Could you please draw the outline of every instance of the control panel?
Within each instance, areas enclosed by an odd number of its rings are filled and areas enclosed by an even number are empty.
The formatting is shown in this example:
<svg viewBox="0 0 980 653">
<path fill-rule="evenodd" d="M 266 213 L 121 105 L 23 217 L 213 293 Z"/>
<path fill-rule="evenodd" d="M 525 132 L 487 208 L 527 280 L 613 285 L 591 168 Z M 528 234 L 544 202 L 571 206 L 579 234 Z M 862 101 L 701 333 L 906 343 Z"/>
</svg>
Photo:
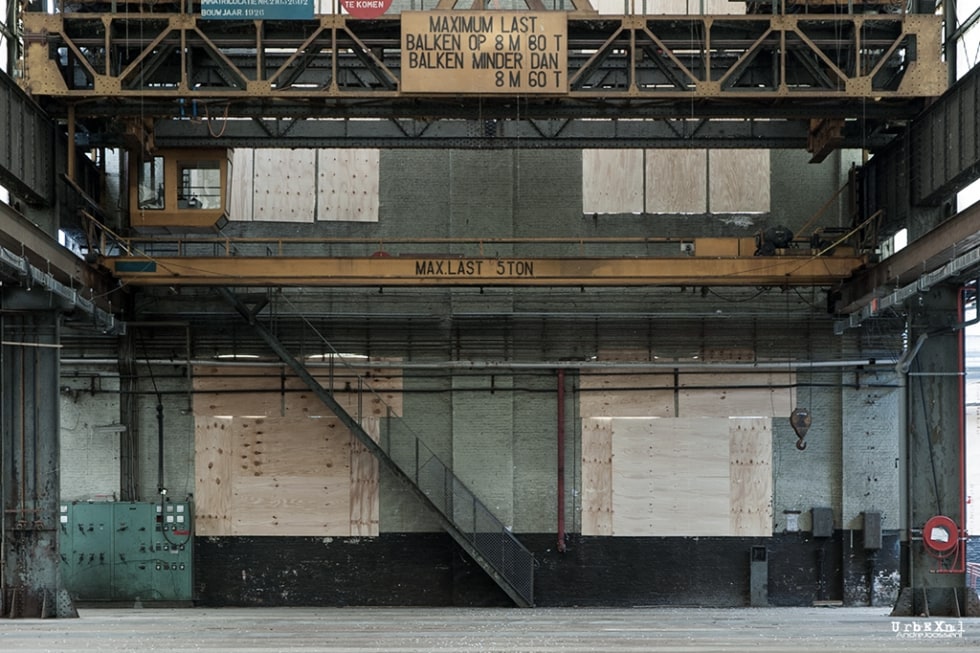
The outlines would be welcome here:
<svg viewBox="0 0 980 653">
<path fill-rule="evenodd" d="M 61 504 L 59 549 L 61 553 L 63 583 L 76 601 L 94 601 L 189 602 L 193 599 L 192 503 L 166 501 L 162 502 L 74 502 Z"/>
</svg>

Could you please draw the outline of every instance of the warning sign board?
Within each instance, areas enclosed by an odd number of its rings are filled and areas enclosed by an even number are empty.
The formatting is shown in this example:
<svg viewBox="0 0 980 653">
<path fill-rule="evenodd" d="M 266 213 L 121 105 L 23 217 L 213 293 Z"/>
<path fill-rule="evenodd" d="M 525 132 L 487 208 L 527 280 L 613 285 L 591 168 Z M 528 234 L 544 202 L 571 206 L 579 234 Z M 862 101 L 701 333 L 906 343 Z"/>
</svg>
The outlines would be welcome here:
<svg viewBox="0 0 980 653">
<path fill-rule="evenodd" d="M 495 11 L 485 12 L 402 12 L 401 17 L 401 91 L 409 93 L 540 94 L 567 94 L 567 20 L 564 12 L 548 12 L 540 13 Z"/>
<path fill-rule="evenodd" d="M 201 19 L 222 20 L 308 20 L 314 17 L 314 0 L 201 0 Z"/>
<path fill-rule="evenodd" d="M 341 5 L 352 17 L 366 19 L 378 17 L 385 13 L 391 6 L 393 0 L 341 0 Z"/>
</svg>

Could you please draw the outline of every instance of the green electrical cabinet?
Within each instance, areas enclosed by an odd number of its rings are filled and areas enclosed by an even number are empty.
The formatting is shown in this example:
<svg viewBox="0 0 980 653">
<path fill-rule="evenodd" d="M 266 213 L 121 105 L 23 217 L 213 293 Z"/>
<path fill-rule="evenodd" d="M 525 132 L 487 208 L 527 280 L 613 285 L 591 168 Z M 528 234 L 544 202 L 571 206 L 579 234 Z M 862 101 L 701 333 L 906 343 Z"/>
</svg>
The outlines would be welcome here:
<svg viewBox="0 0 980 653">
<path fill-rule="evenodd" d="M 154 589 L 163 596 L 173 596 L 177 600 L 192 600 L 192 552 L 190 503 L 167 502 L 163 507 L 163 512 L 161 516 L 161 504 L 154 504 L 155 515 L 160 515 L 158 522 L 162 526 L 155 531 L 153 543 L 154 563 L 150 571 Z"/>
<path fill-rule="evenodd" d="M 105 507 L 110 504 L 80 503 L 66 506 L 62 503 L 60 518 L 61 523 L 60 544 L 63 582 L 76 599 L 83 600 L 111 597 L 110 567 L 112 555 L 112 512 Z"/>
<path fill-rule="evenodd" d="M 190 602 L 192 598 L 192 505 L 188 502 L 168 502 L 162 503 L 136 502 L 79 502 L 62 504 L 60 543 L 63 582 L 76 601 Z"/>
</svg>

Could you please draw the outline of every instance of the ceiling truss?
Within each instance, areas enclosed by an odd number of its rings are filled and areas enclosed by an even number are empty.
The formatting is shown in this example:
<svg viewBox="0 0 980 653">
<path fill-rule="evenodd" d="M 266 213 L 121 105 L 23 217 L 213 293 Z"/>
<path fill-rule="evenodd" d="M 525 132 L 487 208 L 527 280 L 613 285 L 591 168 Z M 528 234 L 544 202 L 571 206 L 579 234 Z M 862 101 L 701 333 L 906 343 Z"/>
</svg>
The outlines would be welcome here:
<svg viewBox="0 0 980 653">
<path fill-rule="evenodd" d="M 167 146 L 183 146 L 207 137 L 210 146 L 303 146 L 512 147 L 517 143 L 541 147 L 617 147 L 630 146 L 739 147 L 753 142 L 762 147 L 799 147 L 809 133 L 812 117 L 842 122 L 837 146 L 876 147 L 888 141 L 890 128 L 903 123 L 946 87 L 945 64 L 939 59 L 940 17 L 925 15 L 808 14 L 729 16 L 603 16 L 582 12 L 567 13 L 567 89 L 557 93 L 498 95 L 404 91 L 401 15 L 358 21 L 341 15 L 321 15 L 307 21 L 208 20 L 190 13 L 27 13 L 23 14 L 27 49 L 23 85 L 56 117 L 73 107 L 80 128 L 94 145 L 120 139 L 120 117 L 156 122 L 154 137 Z"/>
</svg>

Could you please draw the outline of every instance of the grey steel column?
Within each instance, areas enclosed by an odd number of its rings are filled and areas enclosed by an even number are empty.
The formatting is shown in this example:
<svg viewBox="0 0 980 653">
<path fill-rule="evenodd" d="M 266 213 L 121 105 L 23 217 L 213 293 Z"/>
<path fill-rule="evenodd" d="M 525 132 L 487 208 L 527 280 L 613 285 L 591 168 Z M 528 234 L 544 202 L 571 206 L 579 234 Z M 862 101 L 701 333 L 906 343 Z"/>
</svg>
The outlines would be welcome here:
<svg viewBox="0 0 980 653">
<path fill-rule="evenodd" d="M 13 618 L 77 617 L 73 604 L 61 585 L 58 540 L 60 531 L 59 366 L 60 316 L 56 311 L 11 311 L 6 307 L 0 315 L 0 332 L 3 342 L 0 351 L 0 421 L 2 428 L 0 487 L 3 508 L 0 553 L 0 616 Z M 9 293 L 4 296 L 4 306 L 8 307 Z"/>
<path fill-rule="evenodd" d="M 962 616 L 978 614 L 976 594 L 967 591 L 963 559 L 951 552 L 931 552 L 922 539 L 925 522 L 938 515 L 947 516 L 965 530 L 964 475 L 964 452 L 962 362 L 959 298 L 959 288 L 950 284 L 936 287 L 911 302 L 909 342 L 921 342 L 921 346 L 908 367 L 907 387 L 908 487 L 908 517 L 911 537 L 903 556 L 902 589 L 893 614 Z M 966 541 L 958 541 L 956 551 L 961 551 Z M 949 536 L 958 539 L 962 533 L 956 532 Z"/>
</svg>

